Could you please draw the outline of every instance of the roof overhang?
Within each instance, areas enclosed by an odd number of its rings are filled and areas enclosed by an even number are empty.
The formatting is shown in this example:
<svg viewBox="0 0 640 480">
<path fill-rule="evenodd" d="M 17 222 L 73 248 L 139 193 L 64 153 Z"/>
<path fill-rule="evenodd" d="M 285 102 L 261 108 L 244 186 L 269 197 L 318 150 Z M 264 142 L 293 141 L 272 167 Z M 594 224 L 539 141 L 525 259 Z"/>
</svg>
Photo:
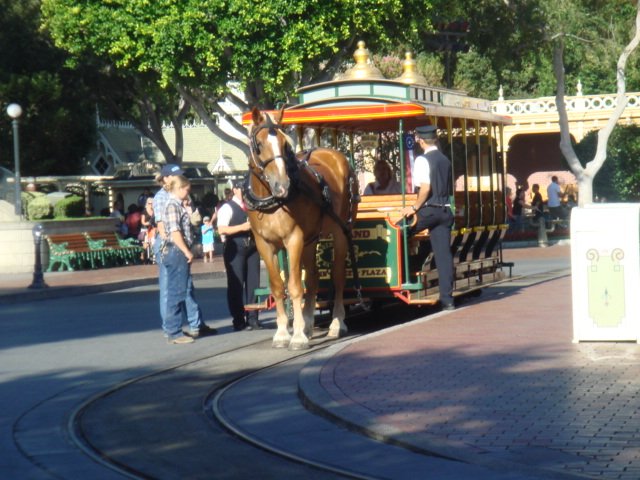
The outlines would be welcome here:
<svg viewBox="0 0 640 480">
<path fill-rule="evenodd" d="M 396 102 L 385 99 L 360 98 L 354 97 L 350 98 L 344 97 L 329 102 L 325 101 L 313 102 L 298 105 L 285 109 L 281 124 L 286 125 L 298 125 L 310 128 L 328 128 L 346 131 L 367 131 L 371 132 L 398 131 L 401 119 L 403 121 L 403 131 L 411 130 L 420 125 L 431 124 L 437 120 L 441 128 L 446 128 L 447 118 L 453 119 L 454 126 L 462 126 L 458 119 L 461 114 L 460 108 L 420 102 Z M 465 116 L 468 121 L 476 120 L 483 122 L 510 124 L 511 120 L 509 117 L 479 110 L 465 109 Z M 243 115 L 243 124 L 248 125 L 252 123 L 250 111 Z M 273 116 L 280 112 L 271 110 L 265 112 Z"/>
</svg>

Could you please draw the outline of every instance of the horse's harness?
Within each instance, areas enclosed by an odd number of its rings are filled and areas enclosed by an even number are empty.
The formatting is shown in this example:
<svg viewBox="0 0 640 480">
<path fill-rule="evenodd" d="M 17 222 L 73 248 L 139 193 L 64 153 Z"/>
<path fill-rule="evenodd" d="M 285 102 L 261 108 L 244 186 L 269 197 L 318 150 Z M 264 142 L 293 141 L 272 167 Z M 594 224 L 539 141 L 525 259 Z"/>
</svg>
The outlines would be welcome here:
<svg viewBox="0 0 640 480">
<path fill-rule="evenodd" d="M 280 126 L 273 123 L 268 116 L 266 125 L 260 125 L 253 131 L 250 137 L 250 173 L 255 176 L 268 188 L 268 181 L 265 174 L 266 167 L 272 162 L 280 158 L 284 161 L 292 187 L 287 198 L 278 198 L 273 195 L 269 195 L 261 197 L 257 197 L 251 188 L 250 175 L 245 178 L 243 190 L 246 205 L 249 210 L 262 211 L 267 211 L 274 210 L 283 206 L 288 202 L 293 199 L 299 188 L 299 170 L 296 165 L 297 161 L 294 152 L 289 148 L 285 147 L 284 151 L 284 155 L 276 155 L 265 160 L 260 158 L 260 145 L 257 140 L 258 133 L 263 129 L 269 129 L 269 134 L 275 135 L 277 130 L 283 130 Z M 251 162 L 253 162 L 255 168 L 251 168 Z"/>
<path fill-rule="evenodd" d="M 250 137 L 250 162 L 254 163 L 255 169 L 250 166 L 249 173 L 245 179 L 243 191 L 246 206 L 250 210 L 265 212 L 275 210 L 282 207 L 292 200 L 299 194 L 303 194 L 313 201 L 321 209 L 322 213 L 333 219 L 347 237 L 351 262 L 353 273 L 354 285 L 359 303 L 363 304 L 355 251 L 352 234 L 353 218 L 349 218 L 347 222 L 343 221 L 332 208 L 330 189 L 323 176 L 309 164 L 309 159 L 315 149 L 304 150 L 302 158 L 298 159 L 292 149 L 287 144 L 284 149 L 284 156 L 278 155 L 263 161 L 260 157 L 260 146 L 257 140 L 257 134 L 263 129 L 269 129 L 269 134 L 276 134 L 277 129 L 282 131 L 282 127 L 276 124 L 275 125 L 268 116 L 266 124 L 258 126 L 252 133 Z M 289 195 L 285 199 L 277 198 L 272 194 L 262 197 L 257 197 L 251 188 L 250 174 L 255 175 L 268 189 L 268 183 L 264 171 L 267 165 L 279 158 L 284 161 L 290 181 Z M 321 195 L 318 197 L 310 186 L 301 180 L 300 175 L 301 170 L 307 170 L 315 180 L 320 188 Z M 349 211 L 353 212 L 353 202 L 358 200 L 352 194 L 355 180 L 355 176 L 350 169 L 349 180 Z"/>
</svg>

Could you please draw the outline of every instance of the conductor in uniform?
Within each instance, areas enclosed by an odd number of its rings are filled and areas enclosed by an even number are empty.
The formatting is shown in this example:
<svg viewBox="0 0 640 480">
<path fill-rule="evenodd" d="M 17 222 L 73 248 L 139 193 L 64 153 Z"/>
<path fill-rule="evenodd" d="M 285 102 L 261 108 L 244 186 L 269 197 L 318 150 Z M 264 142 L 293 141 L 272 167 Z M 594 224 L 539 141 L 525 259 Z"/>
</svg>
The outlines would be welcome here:
<svg viewBox="0 0 640 480">
<path fill-rule="evenodd" d="M 428 228 L 431 243 L 439 278 L 440 302 L 443 310 L 455 310 L 452 294 L 453 288 L 453 260 L 450 248 L 450 238 L 454 217 L 451 210 L 450 197 L 452 193 L 452 166 L 448 158 L 438 149 L 437 130 L 435 126 L 429 125 L 416 128 L 416 140 L 424 152 L 415 159 L 413 175 L 414 185 L 419 188 L 415 203 L 402 209 L 401 213 L 403 217 L 417 215 L 417 222 L 412 232 L 416 233 Z"/>
<path fill-rule="evenodd" d="M 255 289 L 259 286 L 260 276 L 260 257 L 252 237 L 250 226 L 242 197 L 242 181 L 237 181 L 233 186 L 231 199 L 223 204 L 218 213 L 218 231 L 224 242 L 223 256 L 227 277 L 227 300 L 229 311 L 233 320 L 233 327 L 235 331 L 257 329 L 261 328 L 256 310 L 245 313 L 244 308 L 246 304 L 255 303 Z"/>
</svg>

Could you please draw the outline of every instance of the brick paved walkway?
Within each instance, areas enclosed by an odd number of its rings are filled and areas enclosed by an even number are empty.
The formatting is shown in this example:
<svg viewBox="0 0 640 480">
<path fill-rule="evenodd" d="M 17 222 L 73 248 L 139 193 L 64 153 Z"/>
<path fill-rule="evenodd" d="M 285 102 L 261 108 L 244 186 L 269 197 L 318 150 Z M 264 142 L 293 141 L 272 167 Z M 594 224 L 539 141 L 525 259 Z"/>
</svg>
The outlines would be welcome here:
<svg viewBox="0 0 640 480">
<path fill-rule="evenodd" d="M 572 344 L 571 287 L 570 277 L 564 277 L 481 302 L 431 320 L 416 323 L 352 344 L 330 359 L 320 374 L 321 385 L 339 405 L 356 408 L 369 425 L 386 425 L 404 433 L 414 444 L 426 440 L 430 446 L 435 441 L 448 454 L 455 451 L 457 457 L 471 462 L 516 464 L 571 474 L 637 480 L 640 475 L 640 347 L 634 343 L 590 343 Z"/>
</svg>

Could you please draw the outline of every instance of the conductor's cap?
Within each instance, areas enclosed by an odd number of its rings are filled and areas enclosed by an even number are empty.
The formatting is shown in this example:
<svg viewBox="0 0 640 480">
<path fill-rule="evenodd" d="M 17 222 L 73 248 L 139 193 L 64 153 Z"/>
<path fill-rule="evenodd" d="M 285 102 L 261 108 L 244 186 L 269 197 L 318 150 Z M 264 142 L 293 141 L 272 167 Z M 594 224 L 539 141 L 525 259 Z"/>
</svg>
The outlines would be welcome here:
<svg viewBox="0 0 640 480">
<path fill-rule="evenodd" d="M 426 125 L 424 126 L 420 126 L 415 128 L 416 135 L 425 140 L 432 139 L 437 139 L 437 130 L 436 126 L 430 125 Z"/>
</svg>

